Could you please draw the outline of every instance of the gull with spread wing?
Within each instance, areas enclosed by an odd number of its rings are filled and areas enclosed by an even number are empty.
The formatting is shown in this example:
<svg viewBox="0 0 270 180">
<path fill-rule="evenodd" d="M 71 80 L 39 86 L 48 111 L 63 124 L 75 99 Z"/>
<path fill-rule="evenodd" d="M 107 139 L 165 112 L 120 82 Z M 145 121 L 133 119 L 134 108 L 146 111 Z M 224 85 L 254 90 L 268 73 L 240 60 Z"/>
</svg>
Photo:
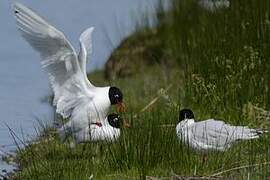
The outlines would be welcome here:
<svg viewBox="0 0 270 180">
<path fill-rule="evenodd" d="M 40 54 L 42 67 L 48 74 L 50 83 L 54 93 L 53 105 L 56 106 L 56 112 L 62 115 L 63 118 L 69 118 L 74 132 L 78 132 L 92 123 L 102 124 L 106 117 L 111 105 L 116 105 L 119 112 L 124 111 L 123 95 L 120 89 L 116 87 L 96 87 L 87 79 L 86 69 L 87 57 L 92 50 L 91 35 L 94 29 L 93 27 L 87 29 L 80 35 L 80 53 L 77 55 L 74 49 L 63 33 L 48 23 L 47 21 L 32 10 L 19 3 L 15 3 L 13 7 L 18 29 L 19 29 L 24 39 Z"/>
</svg>

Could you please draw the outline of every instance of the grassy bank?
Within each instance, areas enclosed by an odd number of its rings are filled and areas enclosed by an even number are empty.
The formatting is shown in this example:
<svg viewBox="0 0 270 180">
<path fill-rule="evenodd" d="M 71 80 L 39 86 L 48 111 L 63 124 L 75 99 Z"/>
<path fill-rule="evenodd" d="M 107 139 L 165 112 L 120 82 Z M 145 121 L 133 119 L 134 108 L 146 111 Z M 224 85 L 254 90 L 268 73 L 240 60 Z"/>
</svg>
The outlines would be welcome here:
<svg viewBox="0 0 270 180">
<path fill-rule="evenodd" d="M 116 143 L 82 144 L 73 149 L 69 148 L 68 144 L 61 144 L 52 130 L 42 134 L 41 143 L 31 145 L 23 150 L 19 150 L 17 159 L 21 169 L 14 177 L 18 179 L 88 179 L 92 176 L 96 179 L 143 179 L 153 177 L 161 177 L 200 176 L 208 177 L 214 175 L 222 178 L 241 179 L 267 179 L 270 175 L 269 160 L 270 162 L 270 137 L 267 135 L 257 140 L 239 143 L 226 152 L 208 152 L 208 160 L 204 161 L 201 153 L 195 152 L 176 140 L 175 129 L 179 108 L 188 107 L 193 109 L 198 119 L 214 117 L 219 118 L 236 125 L 246 125 L 266 128 L 270 127 L 269 115 L 270 103 L 270 55 L 270 2 L 254 0 L 235 0 L 231 2 L 230 8 L 211 12 L 205 10 L 194 1 L 175 0 L 171 11 L 165 12 L 160 8 L 157 14 L 159 23 L 155 29 L 144 29 L 124 41 L 112 55 L 106 67 L 107 78 L 113 76 L 113 80 L 106 80 L 103 72 L 95 72 L 89 75 L 89 79 L 97 85 L 113 84 L 119 86 L 123 90 L 127 107 L 127 112 L 121 115 L 131 122 L 132 128 L 124 129 L 120 138 Z M 161 97 L 156 103 L 146 111 L 139 113 L 147 104 L 157 96 Z M 169 85 L 173 85 L 171 89 L 164 91 Z M 173 126 L 162 126 L 168 124 Z"/>
</svg>

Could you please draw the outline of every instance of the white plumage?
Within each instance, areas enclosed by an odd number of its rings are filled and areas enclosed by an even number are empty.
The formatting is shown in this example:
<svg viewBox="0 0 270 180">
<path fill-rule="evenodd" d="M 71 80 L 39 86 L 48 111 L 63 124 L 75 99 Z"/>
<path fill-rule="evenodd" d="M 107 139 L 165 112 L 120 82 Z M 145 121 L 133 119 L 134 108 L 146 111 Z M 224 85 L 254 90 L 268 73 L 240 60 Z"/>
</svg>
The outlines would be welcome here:
<svg viewBox="0 0 270 180">
<path fill-rule="evenodd" d="M 91 124 L 78 131 L 73 131 L 72 126 L 73 128 L 72 121 L 70 121 L 63 126 L 59 129 L 58 128 L 58 133 L 59 133 L 61 141 L 64 141 L 68 134 L 70 133 L 70 134 L 74 139 L 77 145 L 79 143 L 90 142 L 104 141 L 107 142 L 113 142 L 119 138 L 120 134 L 120 128 L 117 128 L 110 125 L 107 117 L 104 122 L 103 120 L 100 125 L 95 124 Z"/>
<path fill-rule="evenodd" d="M 188 144 L 194 149 L 203 150 L 210 150 L 208 149 L 223 151 L 231 147 L 231 145 L 241 140 L 246 140 L 255 139 L 260 137 L 259 135 L 268 131 L 266 131 L 255 129 L 249 128 L 245 126 L 234 126 L 227 124 L 224 122 L 219 120 L 211 119 L 206 120 L 198 122 L 194 122 L 194 116 L 191 110 L 185 109 L 180 111 L 180 119 L 181 121 L 177 124 L 176 128 L 176 132 L 179 139 Z"/>
<path fill-rule="evenodd" d="M 64 34 L 51 25 L 45 20 L 30 9 L 19 3 L 15 3 L 13 7 L 18 28 L 27 42 L 40 54 L 42 67 L 48 73 L 50 82 L 54 93 L 54 98 L 53 105 L 56 106 L 56 112 L 60 114 L 65 118 L 70 118 L 70 124 L 72 124 L 72 128 L 75 132 L 79 132 L 90 124 L 93 123 L 104 121 L 109 110 L 110 105 L 113 104 L 109 96 L 110 87 L 94 87 L 87 78 L 86 71 L 87 56 L 92 52 L 91 36 L 94 29 L 93 27 L 87 29 L 80 35 L 80 51 L 78 56 L 72 46 L 66 38 Z M 122 105 L 121 99 L 115 99 L 115 103 Z M 111 93 L 112 99 L 114 95 L 117 98 L 121 97 Z"/>
</svg>

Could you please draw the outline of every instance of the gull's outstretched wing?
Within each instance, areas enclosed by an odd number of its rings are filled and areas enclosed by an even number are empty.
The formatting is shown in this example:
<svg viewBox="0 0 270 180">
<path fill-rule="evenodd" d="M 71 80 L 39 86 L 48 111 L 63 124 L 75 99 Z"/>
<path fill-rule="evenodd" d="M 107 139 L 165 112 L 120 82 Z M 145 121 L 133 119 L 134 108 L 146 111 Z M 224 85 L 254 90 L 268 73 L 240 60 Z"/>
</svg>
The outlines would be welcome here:
<svg viewBox="0 0 270 180">
<path fill-rule="evenodd" d="M 77 57 L 76 53 L 71 45 L 65 37 L 63 33 L 58 30 L 51 25 L 45 20 L 30 9 L 19 3 L 15 3 L 13 6 L 18 28 L 27 42 L 40 54 L 42 61 L 41 60 L 42 67 L 46 70 L 49 75 L 49 79 L 54 92 L 54 104 L 56 108 L 57 113 L 59 113 L 65 118 L 71 116 L 75 107 L 84 106 L 92 97 L 91 90 L 90 92 L 86 83 L 85 84 L 84 76 L 80 68 Z"/>
<path fill-rule="evenodd" d="M 79 64 L 82 72 L 83 72 L 86 83 L 90 86 L 88 87 L 93 87 L 93 86 L 90 82 L 87 77 L 86 70 L 86 64 L 89 56 L 92 52 L 92 33 L 94 29 L 94 27 L 91 27 L 87 29 L 80 35 L 80 50 L 78 58 Z"/>
</svg>

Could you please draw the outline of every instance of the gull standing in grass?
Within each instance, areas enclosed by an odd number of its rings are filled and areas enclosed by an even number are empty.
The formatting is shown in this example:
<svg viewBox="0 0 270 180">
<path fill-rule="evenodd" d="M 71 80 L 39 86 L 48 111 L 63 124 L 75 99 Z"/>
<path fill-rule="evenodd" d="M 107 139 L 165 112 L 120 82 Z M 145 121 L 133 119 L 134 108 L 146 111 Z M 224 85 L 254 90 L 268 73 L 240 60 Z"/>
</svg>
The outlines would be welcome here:
<svg viewBox="0 0 270 180">
<path fill-rule="evenodd" d="M 240 140 L 245 140 L 256 139 L 260 137 L 260 135 L 268 131 L 263 130 L 249 128 L 245 126 L 234 126 L 227 124 L 224 122 L 219 120 L 211 119 L 206 120 L 198 122 L 195 122 L 193 112 L 189 109 L 182 109 L 179 114 L 179 122 L 176 127 L 176 131 L 177 135 L 182 141 L 186 143 L 191 147 L 197 150 L 213 150 L 224 151 L 231 147 L 231 145 L 235 143 Z"/>
<path fill-rule="evenodd" d="M 50 82 L 54 93 L 53 105 L 56 106 L 56 112 L 62 115 L 63 118 L 69 118 L 68 127 L 72 127 L 72 131 L 79 132 L 93 123 L 102 125 L 106 122 L 105 120 L 108 112 L 111 105 L 116 105 L 118 112 L 124 111 L 123 99 L 123 95 L 120 89 L 116 87 L 96 87 L 87 79 L 86 69 L 87 57 L 92 50 L 91 35 L 94 29 L 93 27 L 87 29 L 80 35 L 80 53 L 77 55 L 74 49 L 62 32 L 58 30 L 37 14 L 34 11 L 19 3 L 14 3 L 13 8 L 14 14 L 16 19 L 17 25 L 23 37 L 32 47 L 34 49 L 40 53 L 42 68 L 48 73 Z"/>
<path fill-rule="evenodd" d="M 105 120 L 100 123 L 102 124 L 96 123 L 92 123 L 85 127 L 79 131 L 75 132 L 72 130 L 72 126 L 71 121 L 70 121 L 60 128 L 59 127 L 58 132 L 60 136 L 61 141 L 64 141 L 69 134 L 73 137 L 76 143 L 77 144 L 87 142 L 96 142 L 100 141 L 113 142 L 119 138 L 120 134 L 120 127 L 124 127 L 129 125 L 123 123 L 123 119 L 117 114 L 109 114 Z"/>
</svg>

